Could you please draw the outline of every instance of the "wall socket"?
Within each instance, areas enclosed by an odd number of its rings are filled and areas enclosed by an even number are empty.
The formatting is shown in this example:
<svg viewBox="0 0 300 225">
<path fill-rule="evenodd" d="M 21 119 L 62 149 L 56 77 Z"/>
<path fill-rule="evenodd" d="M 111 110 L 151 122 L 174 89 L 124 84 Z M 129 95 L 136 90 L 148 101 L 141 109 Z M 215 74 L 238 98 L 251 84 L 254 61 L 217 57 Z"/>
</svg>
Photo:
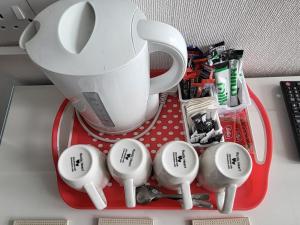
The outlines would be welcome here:
<svg viewBox="0 0 300 225">
<path fill-rule="evenodd" d="M 31 22 L 35 15 L 33 11 L 30 6 L 26 0 L 1 0 L 0 3 L 0 46 L 11 46 L 18 45 L 18 40 L 22 32 L 27 25 Z"/>
</svg>

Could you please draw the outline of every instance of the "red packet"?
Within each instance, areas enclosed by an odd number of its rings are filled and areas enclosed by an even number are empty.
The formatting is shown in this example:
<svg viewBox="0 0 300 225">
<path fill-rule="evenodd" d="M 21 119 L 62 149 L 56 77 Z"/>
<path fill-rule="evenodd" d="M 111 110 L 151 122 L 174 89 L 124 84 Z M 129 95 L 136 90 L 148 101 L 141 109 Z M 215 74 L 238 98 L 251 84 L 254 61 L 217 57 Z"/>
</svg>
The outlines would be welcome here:
<svg viewBox="0 0 300 225">
<path fill-rule="evenodd" d="M 235 142 L 247 148 L 247 143 L 245 135 L 243 131 L 243 130 L 240 118 L 237 118 L 236 125 L 236 135 Z"/>
<path fill-rule="evenodd" d="M 253 140 L 251 130 L 250 124 L 248 123 L 247 118 L 242 117 L 240 121 L 241 121 L 241 126 L 242 132 L 244 136 L 246 144 L 246 145 L 243 146 L 251 152 L 253 151 Z"/>
<path fill-rule="evenodd" d="M 221 117 L 220 120 L 223 129 L 223 133 L 225 141 L 226 142 L 234 142 L 236 138 L 236 123 L 234 118 L 225 117 Z"/>
</svg>

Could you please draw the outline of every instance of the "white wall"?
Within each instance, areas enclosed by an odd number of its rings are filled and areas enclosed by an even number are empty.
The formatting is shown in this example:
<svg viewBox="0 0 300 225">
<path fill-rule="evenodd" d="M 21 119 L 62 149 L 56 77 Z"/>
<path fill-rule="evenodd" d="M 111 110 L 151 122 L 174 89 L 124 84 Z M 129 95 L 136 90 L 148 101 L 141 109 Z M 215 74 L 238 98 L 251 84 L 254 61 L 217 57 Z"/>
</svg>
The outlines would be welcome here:
<svg viewBox="0 0 300 225">
<path fill-rule="evenodd" d="M 186 39 L 187 43 L 204 46 L 224 40 L 230 48 L 240 48 L 245 50 L 244 67 L 246 75 L 251 76 L 280 75 L 300 75 L 300 0 L 192 0 L 131 0 L 138 4 L 143 11 L 147 14 L 148 18 L 162 21 L 170 24 L 178 28 L 183 34 Z"/>
<path fill-rule="evenodd" d="M 132 0 L 145 12 L 148 18 L 168 23 L 179 29 L 183 34 L 188 44 L 195 44 L 201 46 L 205 46 L 223 40 L 232 48 L 240 48 L 245 50 L 244 65 L 246 76 L 286 75 L 300 75 L 300 12 L 300 0 L 239 0 L 235 1 L 219 0 Z M 31 64 L 26 56 L 0 56 L 0 74 L 5 73 L 13 75 L 26 81 L 45 82 L 45 78 L 37 68 Z M 46 5 L 55 0 L 28 0 L 32 7 L 34 12 L 37 13 Z M 163 58 L 157 61 L 164 63 Z M 0 47 L 1 45 L 1 30 L 0 32 Z"/>
</svg>

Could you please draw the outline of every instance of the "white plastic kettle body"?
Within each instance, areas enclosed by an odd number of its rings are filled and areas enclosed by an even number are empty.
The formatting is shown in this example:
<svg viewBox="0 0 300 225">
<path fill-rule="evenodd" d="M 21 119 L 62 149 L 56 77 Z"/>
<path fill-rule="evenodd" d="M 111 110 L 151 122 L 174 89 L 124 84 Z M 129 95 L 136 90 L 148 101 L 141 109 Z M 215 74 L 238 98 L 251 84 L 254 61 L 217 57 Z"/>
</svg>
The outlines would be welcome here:
<svg viewBox="0 0 300 225">
<path fill-rule="evenodd" d="M 153 112 L 158 103 L 158 94 L 177 85 L 182 78 L 186 69 L 187 57 L 186 44 L 180 32 L 171 26 L 163 23 L 147 20 L 144 14 L 132 2 L 121 0 L 61 0 L 44 9 L 24 31 L 20 39 L 20 47 L 26 49 L 29 56 L 36 64 L 40 66 L 47 76 L 74 106 L 91 126 L 97 130 L 109 133 L 123 133 L 135 129 L 149 118 L 149 110 Z M 173 59 L 173 64 L 167 72 L 155 78 L 150 78 L 150 53 L 156 51 L 167 52 Z"/>
</svg>

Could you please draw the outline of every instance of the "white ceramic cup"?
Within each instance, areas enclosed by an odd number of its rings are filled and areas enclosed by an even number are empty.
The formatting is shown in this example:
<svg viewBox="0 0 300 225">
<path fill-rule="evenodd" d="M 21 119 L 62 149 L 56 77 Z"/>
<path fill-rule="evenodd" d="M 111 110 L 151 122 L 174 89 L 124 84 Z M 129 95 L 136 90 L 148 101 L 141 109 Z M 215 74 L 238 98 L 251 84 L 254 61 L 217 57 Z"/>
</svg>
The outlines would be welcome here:
<svg viewBox="0 0 300 225">
<path fill-rule="evenodd" d="M 109 180 L 109 174 L 106 168 L 105 155 L 96 148 L 90 145 L 85 145 L 82 144 L 78 145 L 74 145 L 70 147 L 63 151 L 59 158 L 58 163 L 58 171 L 60 175 L 66 184 L 73 188 L 77 190 L 86 192 L 89 196 L 93 203 L 96 208 L 100 210 L 106 208 L 107 204 L 107 201 L 102 189 L 108 184 Z"/>
<path fill-rule="evenodd" d="M 246 149 L 242 146 L 238 144 L 229 142 L 224 142 L 207 148 L 203 154 L 199 158 L 200 163 L 199 168 L 199 173 L 197 179 L 200 185 L 208 190 L 216 193 L 217 207 L 220 212 L 225 213 L 231 213 L 233 206 L 235 197 L 236 189 L 244 183 L 248 178 L 251 172 L 252 168 L 252 160 L 250 155 Z"/>
<path fill-rule="evenodd" d="M 127 207 L 131 208 L 136 206 L 136 187 L 140 186 L 146 183 L 149 178 L 151 173 L 152 163 L 151 157 L 149 152 L 142 142 L 132 139 L 122 139 L 113 145 L 109 152 L 107 160 L 108 168 L 110 173 L 115 180 L 124 187 L 125 197 Z"/>
<path fill-rule="evenodd" d="M 191 209 L 193 206 L 192 198 L 191 194 L 190 185 L 196 177 L 198 172 L 199 164 L 198 155 L 197 153 L 191 144 L 181 141 L 174 141 L 166 144 L 161 147 L 159 151 L 156 155 L 154 161 L 154 170 L 155 176 L 159 184 L 167 189 L 176 190 L 183 195 L 183 209 Z"/>
</svg>

